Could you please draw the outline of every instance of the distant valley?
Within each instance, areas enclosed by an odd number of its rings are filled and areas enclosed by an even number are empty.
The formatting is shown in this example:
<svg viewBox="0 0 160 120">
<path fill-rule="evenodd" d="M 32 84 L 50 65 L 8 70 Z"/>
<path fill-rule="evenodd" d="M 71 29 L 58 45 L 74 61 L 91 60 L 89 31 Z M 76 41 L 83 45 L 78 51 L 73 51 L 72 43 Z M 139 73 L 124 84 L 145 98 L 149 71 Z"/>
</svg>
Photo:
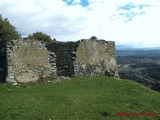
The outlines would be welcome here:
<svg viewBox="0 0 160 120">
<path fill-rule="evenodd" d="M 160 50 L 142 49 L 119 49 L 118 47 L 117 53 L 117 57 L 118 69 L 120 77 L 124 79 L 130 79 L 143 84 L 144 85 L 154 90 L 159 91 L 160 91 Z"/>
</svg>

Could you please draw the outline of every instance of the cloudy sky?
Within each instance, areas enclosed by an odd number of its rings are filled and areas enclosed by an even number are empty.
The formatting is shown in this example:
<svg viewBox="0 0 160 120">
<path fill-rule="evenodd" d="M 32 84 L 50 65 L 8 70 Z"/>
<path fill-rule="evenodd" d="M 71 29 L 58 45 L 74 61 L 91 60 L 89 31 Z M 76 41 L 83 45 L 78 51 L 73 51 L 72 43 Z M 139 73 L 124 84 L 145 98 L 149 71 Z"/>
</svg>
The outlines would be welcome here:
<svg viewBox="0 0 160 120">
<path fill-rule="evenodd" d="M 160 47 L 160 0 L 0 0 L 0 14 L 2 14 L 2 17 L 8 18 L 11 23 L 16 27 L 19 33 L 23 36 L 27 36 L 32 33 L 37 31 L 41 31 L 54 37 L 58 40 L 65 41 L 75 41 L 84 38 L 89 38 L 93 35 L 100 39 L 110 40 L 114 41 L 118 44 L 124 44 L 131 45 L 135 47 Z"/>
</svg>

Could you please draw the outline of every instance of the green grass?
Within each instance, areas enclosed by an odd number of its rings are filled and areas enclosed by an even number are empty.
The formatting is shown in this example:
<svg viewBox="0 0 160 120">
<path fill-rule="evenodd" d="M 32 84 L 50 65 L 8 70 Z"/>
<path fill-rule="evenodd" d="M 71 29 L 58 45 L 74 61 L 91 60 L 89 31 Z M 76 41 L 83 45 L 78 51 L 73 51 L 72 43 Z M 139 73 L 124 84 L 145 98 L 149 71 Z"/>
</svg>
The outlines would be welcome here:
<svg viewBox="0 0 160 120">
<path fill-rule="evenodd" d="M 160 93 L 151 90 L 147 88 L 140 84 L 136 83 L 132 81 L 124 80 L 116 80 L 111 77 L 101 76 L 103 77 L 74 77 L 69 81 L 65 81 L 54 83 L 46 83 L 42 82 L 36 83 L 31 83 L 17 87 L 18 86 L 13 86 L 6 84 L 0 84 L 0 120 L 107 120 L 105 119 L 112 120 L 156 120 L 160 119 L 159 113 L 160 111 Z M 159 114 L 154 117 L 145 117 L 141 116 L 133 117 L 124 117 L 116 115 L 117 112 L 133 113 L 135 112 L 139 114 L 143 112 L 153 112 Z"/>
</svg>

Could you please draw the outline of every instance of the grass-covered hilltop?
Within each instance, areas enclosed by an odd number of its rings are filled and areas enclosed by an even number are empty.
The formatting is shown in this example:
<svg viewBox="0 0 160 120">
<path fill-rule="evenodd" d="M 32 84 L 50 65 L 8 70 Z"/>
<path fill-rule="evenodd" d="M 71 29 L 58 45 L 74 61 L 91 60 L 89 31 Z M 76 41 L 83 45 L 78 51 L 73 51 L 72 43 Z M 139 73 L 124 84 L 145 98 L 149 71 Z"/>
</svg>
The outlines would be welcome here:
<svg viewBox="0 0 160 120">
<path fill-rule="evenodd" d="M 0 120 L 102 120 L 130 120 L 134 119 L 139 120 L 159 120 L 160 118 L 159 114 L 160 110 L 160 94 L 138 83 L 132 81 L 126 80 L 118 80 L 111 77 L 102 76 L 98 77 L 72 77 L 71 80 L 66 80 L 59 82 L 59 81 L 52 83 L 43 82 L 23 84 L 18 86 L 15 86 L 7 84 L 0 84 Z"/>
<path fill-rule="evenodd" d="M 132 78 L 137 81 L 155 90 L 159 90 L 159 66 L 159 57 L 153 56 L 152 59 L 148 59 L 141 57 L 140 61 L 148 61 L 146 62 L 137 62 L 137 60 L 133 61 L 136 56 L 131 57 L 127 55 L 128 58 L 124 57 L 125 52 L 119 53 L 123 55 L 116 58 L 115 42 L 98 39 L 94 36 L 89 39 L 83 39 L 76 42 L 61 42 L 56 40 L 55 38 L 51 39 L 51 37 L 43 32 L 37 31 L 29 35 L 24 38 L 17 32 L 15 27 L 11 24 L 7 18 L 3 18 L 0 14 L 0 120 L 134 120 L 160 120 L 160 93 L 152 90 L 138 83 L 128 80 L 120 80 L 113 77 L 106 77 L 109 76 L 114 76 L 118 78 L 117 59 L 120 70 L 119 74 L 121 78 L 129 79 Z M 150 62 L 153 58 L 157 62 Z M 63 76 L 72 76 L 70 79 Z M 95 76 L 93 77 L 86 77 L 88 76 Z"/>
</svg>

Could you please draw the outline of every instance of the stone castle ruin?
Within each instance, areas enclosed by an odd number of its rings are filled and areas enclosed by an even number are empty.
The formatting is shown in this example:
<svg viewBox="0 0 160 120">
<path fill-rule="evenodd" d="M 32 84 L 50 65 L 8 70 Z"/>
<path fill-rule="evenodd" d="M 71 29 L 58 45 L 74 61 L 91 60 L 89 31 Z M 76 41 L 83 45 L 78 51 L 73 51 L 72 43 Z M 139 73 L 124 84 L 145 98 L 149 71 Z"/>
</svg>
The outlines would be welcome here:
<svg viewBox="0 0 160 120">
<path fill-rule="evenodd" d="M 56 64 L 57 66 L 57 74 L 60 75 L 66 76 L 71 75 L 85 75 L 90 76 L 101 75 L 105 75 L 118 76 L 116 60 L 115 44 L 113 41 L 97 40 L 83 39 L 85 40 L 83 40 L 76 42 L 56 42 L 51 44 L 48 48 L 49 49 L 56 54 L 57 58 Z"/>
<path fill-rule="evenodd" d="M 45 80 L 58 77 L 56 76 L 69 76 L 74 75 L 79 76 L 83 75 L 84 76 L 96 76 L 103 75 L 118 76 L 116 60 L 116 55 L 115 44 L 113 41 L 109 41 L 92 39 L 85 39 L 75 42 L 57 42 L 57 41 L 50 44 L 46 48 L 44 44 L 38 41 L 32 40 L 14 40 L 6 43 L 6 59 L 7 63 L 6 68 L 7 66 L 6 75 L 6 82 L 11 83 L 21 83 L 34 82 L 40 80 Z"/>
</svg>

